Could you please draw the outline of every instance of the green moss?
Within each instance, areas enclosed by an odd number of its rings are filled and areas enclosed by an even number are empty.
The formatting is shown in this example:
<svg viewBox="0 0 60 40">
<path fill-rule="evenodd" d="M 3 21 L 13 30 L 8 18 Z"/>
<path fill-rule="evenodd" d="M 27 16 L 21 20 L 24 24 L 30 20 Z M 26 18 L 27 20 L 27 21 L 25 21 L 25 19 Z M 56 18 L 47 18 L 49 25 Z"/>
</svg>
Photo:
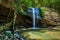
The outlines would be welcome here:
<svg viewBox="0 0 60 40">
<path fill-rule="evenodd" d="M 44 17 L 46 15 L 44 13 L 46 9 L 44 8 L 40 8 L 41 10 L 41 16 Z"/>
</svg>

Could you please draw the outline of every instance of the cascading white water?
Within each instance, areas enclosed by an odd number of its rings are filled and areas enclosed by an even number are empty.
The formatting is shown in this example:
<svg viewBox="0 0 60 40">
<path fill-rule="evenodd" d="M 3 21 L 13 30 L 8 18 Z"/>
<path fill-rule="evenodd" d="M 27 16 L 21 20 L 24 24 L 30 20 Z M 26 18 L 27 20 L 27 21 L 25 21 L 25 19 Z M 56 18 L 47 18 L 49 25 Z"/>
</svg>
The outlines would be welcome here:
<svg viewBox="0 0 60 40">
<path fill-rule="evenodd" d="M 35 30 L 35 8 L 32 8 L 33 16 L 33 27 Z"/>
<path fill-rule="evenodd" d="M 33 18 L 33 25 L 32 29 L 37 29 L 37 28 L 36 25 L 37 27 L 36 22 L 38 21 L 39 15 L 38 17 L 39 13 L 39 10 L 36 8 L 32 8 Z"/>
<path fill-rule="evenodd" d="M 31 16 L 32 14 L 33 22 L 33 27 L 30 29 L 37 29 L 38 25 L 38 19 L 40 19 L 39 12 L 39 8 L 31 8 L 27 10 L 29 11 L 28 12 L 32 13 Z"/>
</svg>

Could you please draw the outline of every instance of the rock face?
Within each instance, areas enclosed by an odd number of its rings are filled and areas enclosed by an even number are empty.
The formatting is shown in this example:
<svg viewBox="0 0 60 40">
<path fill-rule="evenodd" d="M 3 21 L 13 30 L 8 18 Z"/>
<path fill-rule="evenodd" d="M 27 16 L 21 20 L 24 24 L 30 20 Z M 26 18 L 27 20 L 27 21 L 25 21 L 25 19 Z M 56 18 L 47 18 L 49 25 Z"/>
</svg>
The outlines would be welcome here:
<svg viewBox="0 0 60 40">
<path fill-rule="evenodd" d="M 11 20 L 12 22 L 13 15 L 13 11 L 11 9 L 4 6 L 0 4 L 0 30 L 6 29 L 10 29 L 8 28 L 10 27 L 12 23 Z M 11 23 L 10 23 L 10 22 L 11 22 Z"/>
<path fill-rule="evenodd" d="M 26 15 L 19 15 L 21 14 L 17 15 L 16 21 L 15 22 L 15 26 L 27 27 L 32 27 L 32 18 Z"/>
<path fill-rule="evenodd" d="M 44 18 L 47 24 L 52 25 L 60 25 L 60 17 L 58 13 L 52 9 L 50 9 L 46 8 L 45 14 Z"/>
<path fill-rule="evenodd" d="M 13 14 L 11 10 L 9 10 L 11 9 L 4 6 L 0 5 L 0 23 L 5 23 L 10 22 L 13 16 Z"/>
<path fill-rule="evenodd" d="M 44 12 L 45 16 L 42 18 L 42 20 L 38 20 L 38 24 L 40 26 L 44 24 L 41 24 L 43 22 L 43 23 L 46 23 L 46 25 L 58 26 L 57 25 L 60 25 L 60 17 L 59 14 L 55 11 L 53 9 L 46 8 L 45 12 Z M 28 15 L 17 15 L 17 18 L 16 18 L 16 25 L 20 25 L 22 27 L 22 26 L 25 26 L 25 27 L 32 27 L 32 24 L 33 22 L 32 22 L 32 17 L 29 16 Z M 42 20 L 44 20 L 42 21 Z M 19 20 L 19 21 L 18 21 Z"/>
<path fill-rule="evenodd" d="M 8 8 L 9 8 L 13 7 L 11 5 L 11 2 L 14 0 L 0 0 L 0 4 Z"/>
<path fill-rule="evenodd" d="M 45 14 L 44 12 L 45 16 L 43 18 L 44 21 L 38 20 L 38 23 L 40 27 L 41 22 L 46 23 L 48 26 L 48 24 L 51 25 L 60 25 L 60 18 L 59 14 L 55 11 L 51 9 L 47 8 L 46 7 Z M 15 26 L 16 26 L 20 27 L 18 26 L 23 27 L 23 26 L 26 27 L 32 27 L 33 25 L 32 26 L 33 21 L 32 23 L 32 17 L 31 17 L 27 15 L 17 14 L 17 17 L 15 22 Z M 10 9 L 5 7 L 1 5 L 0 6 L 0 23 L 7 23 L 11 21 L 12 18 L 13 20 L 13 12 L 11 10 L 11 15 L 10 13 L 9 15 Z"/>
</svg>

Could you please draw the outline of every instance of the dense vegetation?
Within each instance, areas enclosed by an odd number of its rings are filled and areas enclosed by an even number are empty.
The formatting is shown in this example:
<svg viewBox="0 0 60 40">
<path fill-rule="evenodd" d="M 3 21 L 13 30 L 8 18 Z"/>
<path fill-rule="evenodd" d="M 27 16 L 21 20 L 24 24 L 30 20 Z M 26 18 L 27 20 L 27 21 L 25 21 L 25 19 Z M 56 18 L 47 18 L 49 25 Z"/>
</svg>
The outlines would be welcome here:
<svg viewBox="0 0 60 40">
<path fill-rule="evenodd" d="M 59 15 L 60 14 L 60 0 L 0 0 L 0 33 L 2 35 L 3 34 L 5 36 L 4 34 L 6 34 L 4 32 L 9 30 L 9 31 L 12 31 L 13 34 L 17 31 L 19 31 L 20 34 L 19 35 L 21 36 L 21 33 L 23 32 L 23 35 L 25 35 L 25 32 L 24 31 L 25 29 L 27 29 L 26 31 L 28 32 L 28 30 L 32 36 L 32 34 L 35 34 L 33 36 L 36 35 L 38 33 L 39 35 L 38 35 L 39 37 L 38 38 L 39 38 L 40 36 L 42 36 L 43 38 L 47 38 L 48 35 L 45 37 L 46 34 L 44 34 L 42 35 L 42 32 L 41 35 L 39 34 L 41 31 L 40 29 L 39 32 L 37 32 L 38 30 L 36 31 L 32 29 L 31 31 L 35 31 L 35 32 L 30 32 L 30 29 L 29 28 L 32 28 L 33 27 L 33 18 L 31 17 L 31 15 L 28 15 L 29 13 L 27 12 L 28 8 L 40 8 L 41 9 L 41 14 L 44 15 L 42 16 L 38 14 L 39 17 L 41 17 L 41 21 L 40 18 L 38 19 L 38 21 L 36 20 L 35 21 L 37 21 L 36 23 L 36 25 L 39 25 L 37 26 L 38 28 L 42 28 L 43 31 L 42 31 L 44 33 L 44 32 L 47 33 L 43 30 L 44 28 L 51 28 L 51 29 L 54 29 L 54 28 L 58 30 L 60 30 L 60 15 Z M 29 35 L 25 37 L 26 38 L 31 35 Z M 51 30 L 49 29 L 48 31 Z M 27 35 L 28 33 L 26 33 Z M 22 31 L 21 31 L 22 28 Z M 32 37 L 32 38 L 34 38 Z M 58 14 L 59 13 L 59 14 Z M 35 16 L 36 17 L 36 16 Z M 28 28 L 28 29 L 27 28 Z M 54 30 L 55 31 L 55 30 Z M 53 32 L 53 31 L 52 31 Z M 9 32 L 8 32 L 9 33 Z M 32 34 L 31 33 L 32 33 Z M 13 36 L 13 35 L 12 35 Z M 40 35 L 40 36 L 39 35 Z M 55 35 L 54 35 L 55 36 Z M 57 35 L 56 35 L 57 36 Z M 37 36 L 36 36 L 37 37 Z M 50 38 L 50 37 L 49 37 Z M 13 39 L 12 39 L 13 40 Z M 27 40 L 28 40 L 28 39 Z"/>
<path fill-rule="evenodd" d="M 17 10 L 15 11 L 22 12 L 24 14 L 26 14 L 25 10 L 28 8 L 37 7 L 39 8 L 44 7 L 54 8 L 55 9 L 59 12 L 60 8 L 60 0 L 15 0 L 13 3 L 13 7 Z"/>
<path fill-rule="evenodd" d="M 46 7 L 49 8 L 51 11 L 53 9 L 60 13 L 60 0 L 2 0 L 3 2 L 6 2 L 6 3 L 10 2 L 11 6 L 12 6 L 14 12 L 13 14 L 14 14 L 14 16 L 12 21 L 13 21 L 13 25 L 15 25 L 15 23 L 18 23 L 18 24 L 16 24 L 17 25 L 20 23 L 20 26 L 22 24 L 26 25 L 26 22 L 27 24 L 31 25 L 31 21 L 30 20 L 32 20 L 32 19 L 28 19 L 29 17 L 27 16 L 28 13 L 27 13 L 27 11 L 26 11 L 28 8 L 37 7 L 37 8 L 43 8 L 40 10 L 45 11 L 45 9 L 43 7 Z M 18 23 L 18 20 L 20 20 L 20 22 Z M 24 21 L 24 20 L 27 20 L 27 21 Z M 23 20 L 23 19 L 25 19 Z M 49 11 L 48 11 L 49 12 Z M 44 13 L 44 12 L 43 13 Z M 19 17 L 20 17 L 20 18 Z M 13 21 L 14 20 L 14 21 Z M 10 21 L 9 22 L 10 22 Z"/>
</svg>

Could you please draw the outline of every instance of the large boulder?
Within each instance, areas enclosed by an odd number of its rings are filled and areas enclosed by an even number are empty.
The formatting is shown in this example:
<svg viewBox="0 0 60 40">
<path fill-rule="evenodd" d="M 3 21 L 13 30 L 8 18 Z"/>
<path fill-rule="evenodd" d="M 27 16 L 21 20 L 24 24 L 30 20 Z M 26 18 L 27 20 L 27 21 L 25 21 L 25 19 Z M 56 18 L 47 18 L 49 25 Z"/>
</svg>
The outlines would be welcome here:
<svg viewBox="0 0 60 40">
<path fill-rule="evenodd" d="M 58 11 L 57 13 L 54 9 L 44 8 L 46 9 L 44 13 L 45 15 L 43 19 L 46 21 L 44 22 L 50 25 L 60 25 L 60 17 Z"/>
</svg>

